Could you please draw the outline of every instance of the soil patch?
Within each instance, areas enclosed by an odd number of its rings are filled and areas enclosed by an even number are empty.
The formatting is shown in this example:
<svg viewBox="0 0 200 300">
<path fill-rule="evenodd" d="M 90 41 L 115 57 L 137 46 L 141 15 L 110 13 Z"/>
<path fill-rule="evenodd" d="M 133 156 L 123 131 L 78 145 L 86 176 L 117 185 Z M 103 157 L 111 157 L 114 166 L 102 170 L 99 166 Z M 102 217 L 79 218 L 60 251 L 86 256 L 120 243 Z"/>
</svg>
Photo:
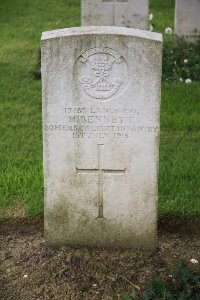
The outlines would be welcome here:
<svg viewBox="0 0 200 300">
<path fill-rule="evenodd" d="M 187 235 L 162 232 L 159 233 L 159 245 L 157 250 L 152 254 L 140 251 L 126 250 L 102 250 L 96 249 L 64 247 L 60 249 L 53 249 L 46 247 L 42 233 L 30 232 L 19 233 L 0 234 L 1 254 L 1 259 L 0 274 L 1 278 L 0 295 L 0 299 L 27 299 L 31 300 L 38 299 L 44 300 L 49 299 L 76 299 L 80 300 L 103 299 L 101 300 L 122 299 L 126 294 L 133 295 L 135 292 L 135 285 L 143 289 L 146 281 L 160 274 L 167 277 L 171 274 L 171 271 L 176 261 L 181 258 L 185 260 L 190 264 L 190 259 L 194 258 L 200 262 L 200 240 L 198 235 Z M 199 268 L 199 263 L 194 267 Z"/>
</svg>

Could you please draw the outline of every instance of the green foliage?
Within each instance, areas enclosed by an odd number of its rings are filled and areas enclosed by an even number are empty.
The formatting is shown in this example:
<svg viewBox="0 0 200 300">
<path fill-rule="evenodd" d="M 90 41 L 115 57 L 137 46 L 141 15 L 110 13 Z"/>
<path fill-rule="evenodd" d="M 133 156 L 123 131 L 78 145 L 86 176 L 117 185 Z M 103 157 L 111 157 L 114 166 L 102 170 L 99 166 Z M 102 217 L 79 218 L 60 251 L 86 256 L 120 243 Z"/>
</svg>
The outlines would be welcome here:
<svg viewBox="0 0 200 300">
<path fill-rule="evenodd" d="M 189 268 L 183 260 L 179 260 L 178 262 L 177 260 L 176 266 L 172 274 L 172 281 L 171 279 L 172 291 L 175 296 L 177 296 L 176 295 L 180 297 L 180 299 L 200 299 L 200 274 L 198 275 L 190 268 Z"/>
<path fill-rule="evenodd" d="M 128 296 L 124 296 L 122 300 L 133 300 L 135 299 L 131 296 L 127 295 Z"/>
<path fill-rule="evenodd" d="M 168 285 L 161 280 L 160 278 L 156 278 L 148 283 L 147 286 L 146 290 L 142 296 L 138 299 L 145 300 L 150 300 L 165 299 L 169 299 L 170 294 L 168 290 Z"/>
<path fill-rule="evenodd" d="M 153 31 L 156 32 L 164 33 L 165 32 L 165 28 L 168 27 L 172 28 L 173 30 L 174 20 L 174 9 L 175 5 L 174 0 L 165 0 L 167 1 L 159 0 L 151 0 L 149 1 L 150 7 L 150 13 L 154 14 L 152 15 L 154 16 L 152 21 L 150 22 L 153 26 Z M 164 39 L 170 41 L 172 41 L 172 35 L 166 35 L 164 34 Z"/>
<path fill-rule="evenodd" d="M 181 80 L 185 81 L 186 79 L 190 79 L 193 81 L 200 81 L 200 43 L 194 44 L 188 43 L 180 39 L 177 39 L 175 44 L 168 42 L 164 41 L 163 54 L 163 67 L 162 80 Z"/>
<path fill-rule="evenodd" d="M 178 299 L 183 300 L 200 300 L 200 276 L 196 274 L 196 272 L 187 266 L 183 260 L 179 260 L 176 264 L 171 276 L 166 279 L 156 278 L 147 283 L 146 288 L 143 295 L 139 295 L 136 299 L 141 300 L 160 300 L 158 299 L 167 300 L 174 300 Z"/>
</svg>

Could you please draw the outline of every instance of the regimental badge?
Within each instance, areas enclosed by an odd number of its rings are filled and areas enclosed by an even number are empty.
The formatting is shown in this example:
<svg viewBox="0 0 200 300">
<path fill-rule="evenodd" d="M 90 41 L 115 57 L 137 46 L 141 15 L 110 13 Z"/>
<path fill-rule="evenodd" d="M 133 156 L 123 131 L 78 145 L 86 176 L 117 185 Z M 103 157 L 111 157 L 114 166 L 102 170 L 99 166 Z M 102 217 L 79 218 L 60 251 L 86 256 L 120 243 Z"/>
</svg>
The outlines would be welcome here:
<svg viewBox="0 0 200 300">
<path fill-rule="evenodd" d="M 116 51 L 112 49 L 108 48 L 94 48 L 88 50 L 81 55 L 78 60 L 80 75 L 78 79 L 82 87 L 87 94 L 93 98 L 101 100 L 107 99 L 111 97 L 124 88 L 127 84 L 129 76 L 128 67 L 126 62 L 124 58 Z"/>
</svg>

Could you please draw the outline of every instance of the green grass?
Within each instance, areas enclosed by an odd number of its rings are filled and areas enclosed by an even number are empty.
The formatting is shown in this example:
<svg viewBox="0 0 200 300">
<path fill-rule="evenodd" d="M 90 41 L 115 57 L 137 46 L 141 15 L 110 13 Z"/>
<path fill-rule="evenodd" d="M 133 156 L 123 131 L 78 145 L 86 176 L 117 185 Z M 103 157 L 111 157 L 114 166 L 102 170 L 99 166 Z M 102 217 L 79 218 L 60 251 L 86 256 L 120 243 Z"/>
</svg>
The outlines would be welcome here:
<svg viewBox="0 0 200 300">
<path fill-rule="evenodd" d="M 200 113 L 200 103 L 199 99 L 200 91 L 200 83 L 194 83 L 190 86 L 179 83 L 162 83 L 161 131 L 160 144 L 160 166 L 159 189 L 159 212 L 160 216 L 189 217 L 200 217 Z"/>
<path fill-rule="evenodd" d="M 41 87 L 41 82 L 34 79 L 34 73 L 37 67 L 38 52 L 41 34 L 43 31 L 71 26 L 78 26 L 80 21 L 80 14 L 79 1 L 52 0 L 44 1 L 36 0 L 32 1 L 28 0 L 8 0 L 0 2 L 0 113 L 1 117 L 0 122 L 0 129 L 1 133 L 0 146 L 1 151 L 0 162 L 0 217 L 2 218 L 8 215 L 35 215 L 43 213 L 43 189 L 42 156 Z"/>
<path fill-rule="evenodd" d="M 174 13 L 175 1 L 173 0 L 150 0 L 150 12 L 153 13 L 154 18 L 153 19 L 151 22 L 152 26 L 153 24 L 154 30 L 155 32 L 159 32 L 164 33 L 165 28 L 167 27 L 174 28 Z"/>
<path fill-rule="evenodd" d="M 0 161 L 0 218 L 20 215 L 33 216 L 43 213 L 43 185 L 42 162 L 41 84 L 41 82 L 35 79 L 33 74 L 37 68 L 37 63 L 40 38 L 42 31 L 80 25 L 80 3 L 76 0 L 16 0 L 0 1 L 0 130 L 1 134 L 0 145 L 1 152 Z M 199 99 L 200 89 L 200 84 L 185 85 L 180 83 L 162 83 L 161 133 L 159 190 L 159 216 L 200 217 L 200 188 L 199 175 L 200 157 L 199 153 L 200 145 L 200 123 L 199 119 L 200 103 Z M 154 16 L 153 23 L 155 31 L 164 32 L 164 28 L 169 26 L 173 28 L 174 0 L 152 0 L 150 10 Z M 164 35 L 164 39 L 171 39 L 171 37 Z"/>
</svg>

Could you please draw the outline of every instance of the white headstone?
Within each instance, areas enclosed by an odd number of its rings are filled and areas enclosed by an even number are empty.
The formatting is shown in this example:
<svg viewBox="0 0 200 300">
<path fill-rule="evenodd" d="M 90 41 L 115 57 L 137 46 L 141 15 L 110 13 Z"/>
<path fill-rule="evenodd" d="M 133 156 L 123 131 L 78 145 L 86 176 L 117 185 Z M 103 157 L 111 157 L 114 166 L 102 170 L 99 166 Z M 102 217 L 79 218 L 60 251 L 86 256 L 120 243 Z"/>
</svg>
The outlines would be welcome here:
<svg viewBox="0 0 200 300">
<path fill-rule="evenodd" d="M 142 247 L 153 249 L 156 245 L 157 203 L 157 187 L 159 148 L 159 125 L 162 35 L 160 34 L 132 29 L 113 27 L 82 27 L 45 32 L 42 36 L 42 66 L 43 100 L 44 154 L 45 200 L 45 236 L 48 244 L 86 245 L 100 247 Z"/>
<path fill-rule="evenodd" d="M 148 30 L 148 21 L 149 5 L 148 0 L 82 0 L 82 9 L 81 7 L 82 15 L 82 23 L 81 21 L 82 26 L 113 26 L 128 27 L 146 30 Z"/>
<path fill-rule="evenodd" d="M 175 35 L 184 39 L 189 42 L 195 42 L 199 40 L 200 40 L 200 0 L 176 0 L 175 13 Z"/>
</svg>

